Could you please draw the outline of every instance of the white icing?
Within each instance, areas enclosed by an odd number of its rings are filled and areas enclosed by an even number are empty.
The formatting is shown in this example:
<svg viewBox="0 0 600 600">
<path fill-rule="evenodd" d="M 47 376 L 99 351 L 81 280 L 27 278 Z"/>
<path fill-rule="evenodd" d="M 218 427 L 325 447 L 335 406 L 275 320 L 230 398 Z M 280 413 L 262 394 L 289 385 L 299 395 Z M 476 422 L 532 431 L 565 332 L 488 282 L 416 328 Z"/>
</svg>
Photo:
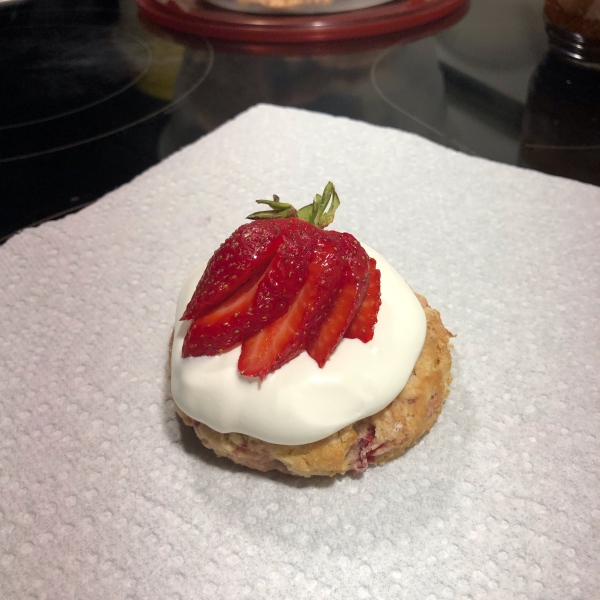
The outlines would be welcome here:
<svg viewBox="0 0 600 600">
<path fill-rule="evenodd" d="M 173 398 L 187 415 L 221 433 L 240 432 L 271 443 L 297 445 L 320 440 L 354 422 L 378 412 L 390 403 L 404 387 L 422 350 L 426 332 L 426 318 L 419 301 L 404 280 L 382 256 L 365 246 L 369 255 L 375 258 L 381 274 L 382 301 L 373 339 L 366 344 L 356 339 L 343 339 L 322 370 L 305 352 L 265 378 L 263 382 L 241 376 L 237 370 L 240 346 L 219 356 L 182 358 L 182 344 L 190 322 L 179 322 L 205 267 L 195 272 L 184 285 L 178 301 L 171 365 L 171 382 Z"/>
</svg>

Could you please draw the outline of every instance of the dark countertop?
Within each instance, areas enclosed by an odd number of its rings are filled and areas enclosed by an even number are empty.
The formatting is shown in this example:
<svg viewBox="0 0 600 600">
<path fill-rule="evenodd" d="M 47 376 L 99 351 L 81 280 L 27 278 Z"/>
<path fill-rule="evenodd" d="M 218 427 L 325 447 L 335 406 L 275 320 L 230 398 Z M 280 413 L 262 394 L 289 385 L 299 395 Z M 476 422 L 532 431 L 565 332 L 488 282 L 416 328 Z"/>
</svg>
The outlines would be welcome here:
<svg viewBox="0 0 600 600">
<path fill-rule="evenodd" d="M 26 226 L 71 212 L 88 204 L 253 105 L 262 102 L 314 110 L 413 132 L 460 151 L 600 185 L 600 72 L 568 63 L 549 53 L 542 15 L 543 0 L 474 0 L 466 17 L 441 31 L 421 29 L 410 40 L 389 36 L 323 49 L 307 43 L 305 50 L 230 44 L 169 32 L 139 19 L 134 0 L 31 0 L 0 8 L 0 185 L 0 241 Z"/>
</svg>

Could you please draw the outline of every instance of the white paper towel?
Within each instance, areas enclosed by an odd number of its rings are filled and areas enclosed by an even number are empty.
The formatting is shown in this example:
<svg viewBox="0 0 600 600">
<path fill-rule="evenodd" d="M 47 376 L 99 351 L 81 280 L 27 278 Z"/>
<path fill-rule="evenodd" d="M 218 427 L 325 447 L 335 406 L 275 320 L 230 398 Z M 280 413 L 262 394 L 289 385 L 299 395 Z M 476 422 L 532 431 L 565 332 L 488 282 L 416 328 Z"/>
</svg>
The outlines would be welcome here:
<svg viewBox="0 0 600 600">
<path fill-rule="evenodd" d="M 598 452 L 600 380 L 600 190 L 595 187 L 464 156 L 403 132 L 296 110 L 258 106 L 79 213 L 23 232 L 0 247 L 0 382 L 0 597 L 5 598 L 317 599 L 322 598 L 439 599 L 592 599 L 600 597 Z M 416 290 L 426 295 L 455 334 L 454 383 L 441 418 L 428 436 L 403 457 L 358 477 L 306 480 L 249 471 L 212 456 L 176 418 L 168 398 L 167 357 L 177 295 L 184 277 L 256 208 L 252 200 L 274 194 L 301 206 L 332 179 L 343 201 L 335 223 L 386 255 Z"/>
</svg>

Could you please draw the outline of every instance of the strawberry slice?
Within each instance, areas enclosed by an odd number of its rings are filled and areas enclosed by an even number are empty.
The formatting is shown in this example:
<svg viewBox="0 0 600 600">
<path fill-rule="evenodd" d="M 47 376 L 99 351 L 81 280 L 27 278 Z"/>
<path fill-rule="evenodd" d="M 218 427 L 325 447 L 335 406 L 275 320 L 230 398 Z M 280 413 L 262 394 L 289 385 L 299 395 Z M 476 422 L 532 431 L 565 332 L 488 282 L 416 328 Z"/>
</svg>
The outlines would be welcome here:
<svg viewBox="0 0 600 600">
<path fill-rule="evenodd" d="M 183 345 L 183 357 L 219 354 L 243 343 L 237 369 L 245 376 L 262 378 L 306 350 L 321 368 L 344 336 L 368 341 L 372 338 L 380 302 L 380 273 L 356 239 L 349 234 L 323 231 L 333 220 L 340 199 L 330 181 L 321 195 L 317 194 L 312 203 L 297 210 L 274 195 L 272 200 L 256 200 L 270 208 L 248 215 L 253 222 L 240 227 L 220 246 L 211 259 L 181 319 L 191 321 Z"/>
<path fill-rule="evenodd" d="M 225 300 L 257 273 L 265 269 L 283 240 L 280 224 L 274 221 L 255 221 L 241 226 L 222 244 L 209 261 L 206 269 L 181 319 L 182 321 L 196 319 Z"/>
<path fill-rule="evenodd" d="M 241 354 L 238 363 L 238 369 L 241 374 L 248 377 L 259 377 L 262 381 L 267 374 L 274 371 L 300 354 L 305 349 L 305 340 L 319 328 L 323 315 L 328 314 L 336 297 L 343 272 L 344 261 L 334 240 L 322 239 L 317 242 L 308 269 L 308 275 L 304 284 L 285 314 L 253 336 L 243 342 Z"/>
<path fill-rule="evenodd" d="M 318 364 L 322 368 L 327 360 L 339 343 L 356 315 L 362 303 L 369 284 L 369 264 L 368 255 L 355 238 L 350 234 L 334 232 L 325 232 L 335 240 L 341 251 L 345 263 L 344 276 L 341 290 L 329 314 L 323 323 L 316 337 L 307 343 L 307 352 Z"/>
<path fill-rule="evenodd" d="M 374 333 L 375 324 L 377 323 L 378 313 L 381 303 L 381 273 L 376 267 L 376 262 L 374 258 L 369 258 L 369 285 L 364 299 L 357 314 L 351 323 L 344 336 L 347 338 L 358 339 L 365 343 L 372 340 Z"/>
<path fill-rule="evenodd" d="M 253 276 L 246 284 L 241 287 L 229 298 L 211 312 L 193 321 L 188 330 L 185 337 L 182 352 L 182 357 L 209 355 L 216 355 L 232 347 L 243 339 L 240 329 L 241 323 L 240 314 L 247 317 L 255 299 L 259 283 L 265 272 Z"/>
<path fill-rule="evenodd" d="M 314 242 L 307 232 L 307 224 L 295 218 L 278 229 L 283 233 L 283 239 L 269 265 L 261 272 L 255 272 L 250 279 L 228 298 L 211 311 L 194 320 L 187 332 L 183 346 L 183 357 L 220 354 L 256 333 L 285 313 L 305 281 Z"/>
</svg>

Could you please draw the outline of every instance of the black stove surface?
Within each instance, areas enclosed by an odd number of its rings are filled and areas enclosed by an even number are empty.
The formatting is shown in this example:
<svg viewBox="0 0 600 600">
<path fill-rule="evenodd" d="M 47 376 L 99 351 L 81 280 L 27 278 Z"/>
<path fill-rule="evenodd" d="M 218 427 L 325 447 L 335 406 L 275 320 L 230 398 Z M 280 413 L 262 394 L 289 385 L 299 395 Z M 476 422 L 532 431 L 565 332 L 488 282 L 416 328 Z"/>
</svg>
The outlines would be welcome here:
<svg viewBox="0 0 600 600">
<path fill-rule="evenodd" d="M 301 107 L 413 132 L 460 151 L 597 183 L 597 142 L 593 114 L 599 103 L 597 75 L 572 66 L 552 68 L 540 16 L 533 12 L 513 15 L 509 25 L 522 21 L 529 29 L 526 43 L 515 36 L 509 53 L 504 38 L 486 33 L 498 29 L 498 21 L 483 23 L 480 8 L 446 31 L 406 43 L 384 39 L 324 52 L 304 51 L 225 44 L 166 31 L 139 20 L 134 0 L 83 1 L 31 0 L 0 8 L 0 241 L 26 226 L 63 215 L 85 206 L 258 102 Z M 552 106 L 553 91 L 569 78 L 581 82 L 578 110 L 590 113 L 585 147 L 574 156 L 570 148 L 578 143 L 573 133 L 579 126 L 566 108 Z M 545 121 L 548 115 L 563 128 L 548 143 Z M 562 73 L 549 92 L 545 73 Z M 565 145 L 560 161 L 554 160 L 556 148 Z M 569 162 L 585 167 L 560 171 Z M 539 68 L 528 95 L 528 84 L 539 62 Z"/>
<path fill-rule="evenodd" d="M 49 2 L 31 3 L 21 6 L 11 20 L 5 17 L 0 38 L 0 81 L 7 83 L 0 95 L 0 180 L 2 184 L 2 200 L 0 204 L 0 239 L 25 226 L 76 210 L 131 179 L 160 160 L 158 148 L 160 136 L 168 121 L 168 112 L 198 85 L 205 74 L 208 60 L 194 70 L 191 78 L 180 79 L 177 88 L 167 95 L 152 87 L 152 79 L 173 57 L 161 55 L 135 28 L 120 25 L 122 16 L 117 3 L 111 9 L 77 5 L 67 8 L 49 8 Z"/>
</svg>

